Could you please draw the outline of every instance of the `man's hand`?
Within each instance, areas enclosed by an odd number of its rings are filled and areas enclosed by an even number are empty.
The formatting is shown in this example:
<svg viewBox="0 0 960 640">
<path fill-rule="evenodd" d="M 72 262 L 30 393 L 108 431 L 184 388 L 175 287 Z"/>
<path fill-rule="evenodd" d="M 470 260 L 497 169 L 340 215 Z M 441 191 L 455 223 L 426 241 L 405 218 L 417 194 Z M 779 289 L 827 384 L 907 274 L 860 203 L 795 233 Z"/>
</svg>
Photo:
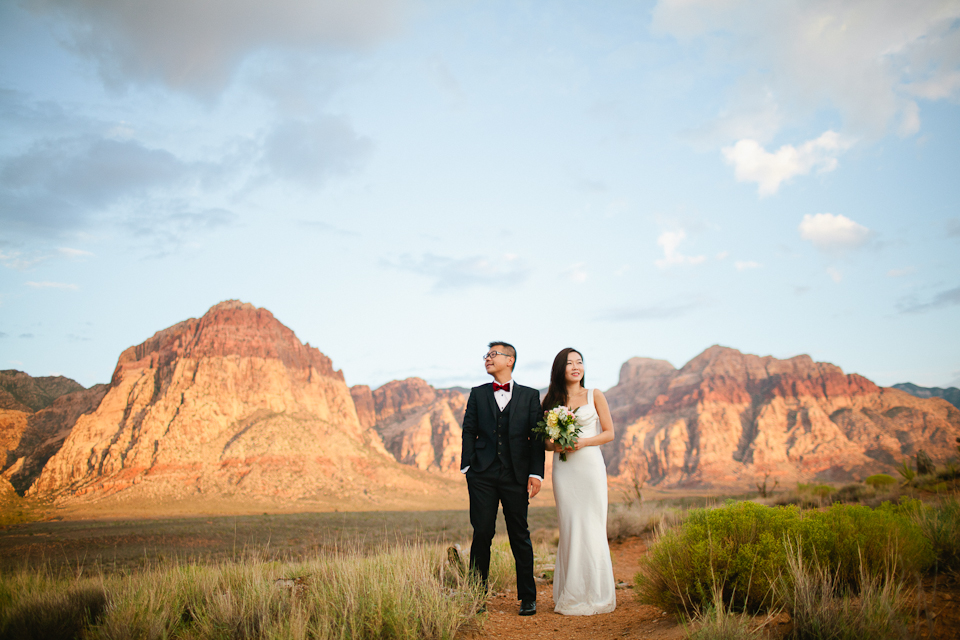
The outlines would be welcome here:
<svg viewBox="0 0 960 640">
<path fill-rule="evenodd" d="M 539 492 L 541 487 L 541 482 L 538 478 L 530 477 L 528 479 L 528 484 L 527 488 L 528 494 L 531 499 L 536 496 Z"/>
</svg>

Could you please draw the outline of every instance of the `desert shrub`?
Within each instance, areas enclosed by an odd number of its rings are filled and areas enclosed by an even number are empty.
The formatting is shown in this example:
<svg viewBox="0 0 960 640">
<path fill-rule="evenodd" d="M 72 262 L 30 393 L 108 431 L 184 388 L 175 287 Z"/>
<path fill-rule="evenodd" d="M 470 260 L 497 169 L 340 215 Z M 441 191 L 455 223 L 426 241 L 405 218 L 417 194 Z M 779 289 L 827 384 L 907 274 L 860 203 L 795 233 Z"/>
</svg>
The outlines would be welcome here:
<svg viewBox="0 0 960 640">
<path fill-rule="evenodd" d="M 797 492 L 801 494 L 807 494 L 823 498 L 831 494 L 835 490 L 831 485 L 823 484 L 812 484 L 798 483 L 797 488 Z"/>
<path fill-rule="evenodd" d="M 895 484 L 896 480 L 893 477 L 886 474 L 876 474 L 865 478 L 864 483 L 873 487 L 876 489 L 885 488 Z"/>
<path fill-rule="evenodd" d="M 860 484 L 849 484 L 839 489 L 830 496 L 830 502 L 835 503 L 839 502 L 849 504 L 862 503 L 876 495 L 876 489 Z"/>
<path fill-rule="evenodd" d="M 701 610 L 712 602 L 711 591 L 719 587 L 723 601 L 735 607 L 755 611 L 766 609 L 775 603 L 770 588 L 787 567 L 786 545 L 797 544 L 804 558 L 830 571 L 840 587 L 856 592 L 862 575 L 876 576 L 888 572 L 898 575 L 925 570 L 933 560 L 932 547 L 919 528 L 900 508 L 887 504 L 875 510 L 859 505 L 836 505 L 825 511 L 802 512 L 795 507 L 769 507 L 742 501 L 711 511 L 693 510 L 681 527 L 661 532 L 660 537 L 640 563 L 640 571 L 635 578 L 636 592 L 642 601 L 660 606 L 669 611 L 689 614 Z"/>
<path fill-rule="evenodd" d="M 858 592 L 854 594 L 850 588 L 842 585 L 830 568 L 822 564 L 805 559 L 800 546 L 787 545 L 787 571 L 773 584 L 778 599 L 792 615 L 793 625 L 792 637 L 798 640 L 860 640 L 864 638 L 883 638 L 891 640 L 906 640 L 909 636 L 903 615 L 905 604 L 903 582 L 889 572 L 882 575 L 870 575 L 862 566 Z"/>
<path fill-rule="evenodd" d="M 639 536 L 652 531 L 659 525 L 672 526 L 682 521 L 683 511 L 678 509 L 665 507 L 657 503 L 651 502 L 640 503 L 634 502 L 630 504 L 614 504 L 609 507 L 607 522 L 607 540 L 620 540 L 628 537 Z"/>
<path fill-rule="evenodd" d="M 757 609 L 768 599 L 771 578 L 777 575 L 784 563 L 783 540 L 798 527 L 802 514 L 794 507 L 768 507 L 749 502 L 739 502 L 711 510 L 697 509 L 689 512 L 686 520 L 679 528 L 662 531 L 657 541 L 640 563 L 642 567 L 635 580 L 636 592 L 642 601 L 660 606 L 665 610 L 689 614 L 701 610 L 712 602 L 714 589 L 719 588 L 720 600 L 736 606 Z"/>
<path fill-rule="evenodd" d="M 918 500 L 906 500 L 901 503 L 901 509 L 910 517 L 930 543 L 935 556 L 938 570 L 960 571 L 960 500 L 955 496 L 940 500 L 936 505 L 925 505 Z"/>
<path fill-rule="evenodd" d="M 897 575 L 924 572 L 934 561 L 933 548 L 918 526 L 900 506 L 885 503 L 874 509 L 861 505 L 835 504 L 826 511 L 806 513 L 797 535 L 805 557 L 833 570 L 839 584 L 845 588 L 858 589 L 862 567 L 869 576 L 876 576 L 892 570 Z"/>
</svg>

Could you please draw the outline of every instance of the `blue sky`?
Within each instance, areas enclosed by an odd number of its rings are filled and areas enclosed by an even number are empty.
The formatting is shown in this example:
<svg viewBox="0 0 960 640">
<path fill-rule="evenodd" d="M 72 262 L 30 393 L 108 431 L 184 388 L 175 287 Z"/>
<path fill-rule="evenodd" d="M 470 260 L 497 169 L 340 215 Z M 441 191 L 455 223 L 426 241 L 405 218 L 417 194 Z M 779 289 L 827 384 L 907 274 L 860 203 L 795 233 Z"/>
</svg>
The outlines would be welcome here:
<svg viewBox="0 0 960 640">
<path fill-rule="evenodd" d="M 584 351 L 588 385 L 613 386 L 621 363 L 632 356 L 662 357 L 678 367 L 714 343 L 780 359 L 804 353 L 883 383 L 960 386 L 960 2 L 775 2 L 686 0 L 594 3 L 247 0 L 28 0 L 0 4 L 0 367 L 72 377 L 85 385 L 109 381 L 120 351 L 225 299 L 240 299 L 265 308 L 342 368 L 349 384 L 379 384 L 417 374 L 439 387 L 484 382 L 481 356 L 489 339 L 511 340 L 519 349 L 517 380 L 540 388 L 555 353 L 568 345 Z"/>
</svg>

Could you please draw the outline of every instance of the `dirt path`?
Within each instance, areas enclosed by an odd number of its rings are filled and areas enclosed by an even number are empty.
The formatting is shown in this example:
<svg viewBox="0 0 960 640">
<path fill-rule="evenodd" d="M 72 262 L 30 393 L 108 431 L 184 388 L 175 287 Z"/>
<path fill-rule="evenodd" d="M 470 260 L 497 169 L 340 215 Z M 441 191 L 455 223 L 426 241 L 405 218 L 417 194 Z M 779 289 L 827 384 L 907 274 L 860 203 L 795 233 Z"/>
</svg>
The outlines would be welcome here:
<svg viewBox="0 0 960 640">
<path fill-rule="evenodd" d="M 615 578 L 619 586 L 617 592 L 617 608 L 613 613 L 587 617 L 563 616 L 553 612 L 552 584 L 544 582 L 538 585 L 538 614 L 530 617 L 518 617 L 519 604 L 514 590 L 492 597 L 488 603 L 488 616 L 482 633 L 475 637 L 479 639 L 493 638 L 500 639 L 550 638 L 554 640 L 579 640 L 585 638 L 680 640 L 684 635 L 683 630 L 673 616 L 666 615 L 658 608 L 638 603 L 631 588 L 621 588 L 631 584 L 637 569 L 637 560 L 646 550 L 646 542 L 637 538 L 611 545 Z"/>
</svg>

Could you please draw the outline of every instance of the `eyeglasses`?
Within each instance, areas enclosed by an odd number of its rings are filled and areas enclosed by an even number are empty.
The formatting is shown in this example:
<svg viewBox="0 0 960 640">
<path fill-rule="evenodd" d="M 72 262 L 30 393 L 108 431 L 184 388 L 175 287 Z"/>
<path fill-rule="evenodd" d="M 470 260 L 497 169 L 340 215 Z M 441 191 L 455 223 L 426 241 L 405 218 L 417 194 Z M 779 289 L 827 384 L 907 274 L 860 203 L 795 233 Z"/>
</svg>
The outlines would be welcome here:
<svg viewBox="0 0 960 640">
<path fill-rule="evenodd" d="M 491 351 L 483 356 L 483 360 L 492 359 L 499 355 L 502 355 L 508 357 L 514 357 L 507 353 L 495 351 Z"/>
</svg>

